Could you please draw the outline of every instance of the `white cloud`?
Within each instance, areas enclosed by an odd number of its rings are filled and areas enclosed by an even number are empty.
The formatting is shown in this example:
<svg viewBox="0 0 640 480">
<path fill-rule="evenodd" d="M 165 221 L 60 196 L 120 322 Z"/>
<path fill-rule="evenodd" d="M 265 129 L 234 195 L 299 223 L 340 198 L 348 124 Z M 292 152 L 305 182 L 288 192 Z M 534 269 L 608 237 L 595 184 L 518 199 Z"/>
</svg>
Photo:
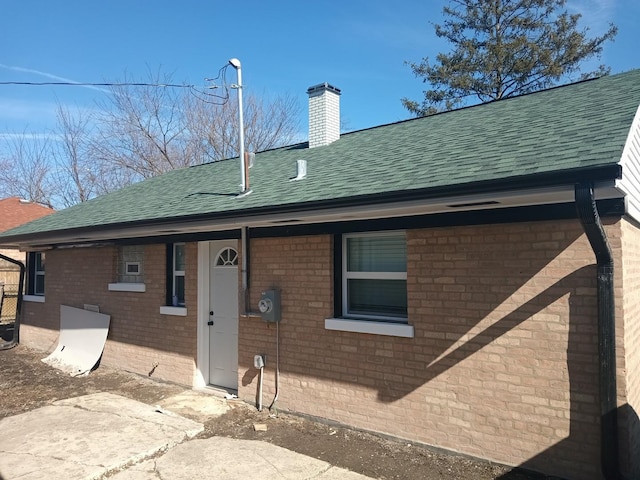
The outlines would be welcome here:
<svg viewBox="0 0 640 480">
<path fill-rule="evenodd" d="M 58 107 L 55 102 L 41 101 L 33 100 L 22 98 L 0 97 L 0 129 L 6 132 L 24 131 L 34 129 L 39 130 L 46 130 L 56 122 L 56 111 Z"/>
<path fill-rule="evenodd" d="M 77 81 L 63 77 L 50 73 L 37 70 L 16 66 L 8 65 L 0 63 L 0 68 L 17 72 L 32 74 L 50 79 L 59 82 L 77 84 L 82 83 Z M 95 86 L 89 85 L 79 85 L 81 87 L 106 93 L 110 93 L 107 89 L 101 88 Z"/>
<path fill-rule="evenodd" d="M 582 16 L 579 25 L 588 28 L 595 34 L 600 34 L 604 32 L 609 28 L 609 24 L 614 21 L 616 10 L 616 0 L 569 0 L 567 4 L 567 10 L 571 13 L 577 13 Z"/>
<path fill-rule="evenodd" d="M 0 140 L 6 141 L 17 138 L 32 139 L 36 140 L 45 138 L 54 140 L 58 140 L 58 135 L 52 132 L 58 127 L 58 112 L 59 108 L 67 109 L 72 115 L 82 115 L 85 119 L 93 113 L 93 108 L 59 102 L 40 100 L 33 100 L 22 98 L 0 97 Z"/>
<path fill-rule="evenodd" d="M 7 141 L 24 139 L 25 140 L 60 140 L 61 136 L 58 134 L 42 132 L 27 132 L 23 133 L 0 133 L 0 141 Z"/>
</svg>

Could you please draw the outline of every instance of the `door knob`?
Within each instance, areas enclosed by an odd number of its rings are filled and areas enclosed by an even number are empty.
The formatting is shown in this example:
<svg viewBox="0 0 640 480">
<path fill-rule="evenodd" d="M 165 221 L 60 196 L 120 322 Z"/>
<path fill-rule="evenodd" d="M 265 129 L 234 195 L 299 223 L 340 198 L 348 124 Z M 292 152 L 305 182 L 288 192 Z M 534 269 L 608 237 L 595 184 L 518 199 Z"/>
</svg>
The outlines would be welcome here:
<svg viewBox="0 0 640 480">
<path fill-rule="evenodd" d="M 209 315 L 213 316 L 214 315 L 214 311 L 210 311 L 209 314 Z"/>
</svg>

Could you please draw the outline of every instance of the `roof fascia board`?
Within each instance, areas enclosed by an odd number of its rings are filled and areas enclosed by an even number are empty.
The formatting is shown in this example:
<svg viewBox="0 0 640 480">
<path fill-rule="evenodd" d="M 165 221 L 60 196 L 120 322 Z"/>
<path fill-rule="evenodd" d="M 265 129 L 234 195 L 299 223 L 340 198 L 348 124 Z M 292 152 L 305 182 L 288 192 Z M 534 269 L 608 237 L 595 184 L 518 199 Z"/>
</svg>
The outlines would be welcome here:
<svg viewBox="0 0 640 480">
<path fill-rule="evenodd" d="M 147 224 L 135 223 L 126 226 L 106 227 L 99 230 L 91 229 L 80 229 L 61 232 L 29 235 L 15 243 L 23 249 L 32 249 L 44 245 L 78 244 L 100 242 L 121 242 L 144 237 L 154 237 L 159 241 L 173 238 L 177 236 L 200 239 L 204 236 L 214 238 L 236 238 L 239 227 L 246 226 L 253 228 L 352 221 L 470 211 L 476 211 L 538 205 L 549 205 L 573 202 L 573 185 L 565 185 L 527 190 L 509 191 L 496 195 L 488 193 L 453 197 L 443 197 L 427 200 L 410 196 L 411 200 L 402 202 L 345 206 L 341 208 L 309 209 L 282 209 L 278 212 L 264 213 L 251 211 L 235 212 L 237 216 L 229 218 L 222 216 L 210 215 L 197 218 L 189 217 L 182 219 L 163 219 L 159 222 L 151 222 Z M 597 200 L 616 198 L 624 196 L 614 187 L 613 181 L 596 183 Z"/>
<path fill-rule="evenodd" d="M 256 238 L 330 234 L 353 232 L 445 227 L 468 225 L 496 224 L 569 219 L 577 218 L 575 202 L 568 202 L 549 205 L 529 205 L 513 207 L 437 213 L 433 214 L 352 220 L 284 225 L 266 225 L 251 228 L 251 236 Z M 239 229 L 213 232 L 175 234 L 171 236 L 154 236 L 121 238 L 112 241 L 96 242 L 89 244 L 61 244 L 26 248 L 27 251 L 37 251 L 48 248 L 98 247 L 108 245 L 125 245 L 204 241 L 222 239 L 239 238 Z M 606 198 L 597 201 L 598 210 L 602 218 L 624 216 L 625 210 L 625 198 Z"/>
</svg>

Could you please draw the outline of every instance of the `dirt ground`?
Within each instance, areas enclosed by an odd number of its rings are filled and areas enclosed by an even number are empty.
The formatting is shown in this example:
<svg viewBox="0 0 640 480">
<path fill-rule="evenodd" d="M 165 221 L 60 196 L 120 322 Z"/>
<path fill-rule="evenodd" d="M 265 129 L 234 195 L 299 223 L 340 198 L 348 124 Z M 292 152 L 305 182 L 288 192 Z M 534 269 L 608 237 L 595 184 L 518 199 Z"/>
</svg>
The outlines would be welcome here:
<svg viewBox="0 0 640 480">
<path fill-rule="evenodd" d="M 275 417 L 267 411 L 258 412 L 254 407 L 235 400 L 235 407 L 222 416 L 207 421 L 201 437 L 219 436 L 266 441 L 286 448 L 374 478 L 383 479 L 427 480 L 472 479 L 528 480 L 546 478 L 513 471 L 505 466 L 471 460 L 465 457 L 442 454 L 414 444 L 387 439 L 374 435 L 279 412 Z M 51 404 L 55 400 L 99 392 L 110 392 L 153 405 L 164 399 L 184 391 L 184 387 L 154 381 L 148 378 L 112 370 L 102 365 L 86 377 L 71 377 L 41 362 L 42 353 L 20 346 L 7 350 L 0 350 L 0 418 L 17 414 Z M 267 424 L 267 431 L 254 431 L 255 423 Z"/>
</svg>

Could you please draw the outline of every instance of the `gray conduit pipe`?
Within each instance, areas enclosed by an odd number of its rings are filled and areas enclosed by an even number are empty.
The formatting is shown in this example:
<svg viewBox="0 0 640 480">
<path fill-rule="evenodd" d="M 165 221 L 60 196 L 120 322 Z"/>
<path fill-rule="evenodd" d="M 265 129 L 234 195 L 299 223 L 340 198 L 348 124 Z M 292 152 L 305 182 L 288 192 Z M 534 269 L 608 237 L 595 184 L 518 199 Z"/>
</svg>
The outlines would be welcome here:
<svg viewBox="0 0 640 480">
<path fill-rule="evenodd" d="M 248 227 L 244 226 L 241 229 L 241 247 L 242 251 L 241 264 L 241 279 L 243 300 L 243 306 L 244 314 L 247 316 L 250 310 L 249 301 L 248 278 L 249 252 Z"/>
<path fill-rule="evenodd" d="M 601 469 L 606 480 L 620 480 L 617 414 L 616 348 L 615 343 L 614 264 L 610 247 L 598 213 L 593 190 L 593 183 L 583 183 L 575 185 L 575 199 L 578 216 L 596 257 L 597 265 L 597 289 L 599 372 L 601 439 Z"/>
<path fill-rule="evenodd" d="M 23 298 L 23 293 L 25 274 L 26 269 L 24 263 L 7 256 L 0 254 L 0 259 L 7 261 L 16 265 L 20 268 L 17 303 L 16 308 L 16 316 L 14 326 L 14 332 L 12 340 L 8 342 L 0 344 L 0 350 L 6 350 L 18 345 L 19 341 L 20 317 Z"/>
<path fill-rule="evenodd" d="M 271 404 L 270 403 L 269 410 L 278 412 L 277 411 L 275 406 L 278 399 L 279 393 L 279 378 L 280 374 L 279 369 L 279 341 L 280 343 L 279 334 L 279 322 L 276 322 L 276 361 L 275 384 L 275 394 Z"/>
</svg>

